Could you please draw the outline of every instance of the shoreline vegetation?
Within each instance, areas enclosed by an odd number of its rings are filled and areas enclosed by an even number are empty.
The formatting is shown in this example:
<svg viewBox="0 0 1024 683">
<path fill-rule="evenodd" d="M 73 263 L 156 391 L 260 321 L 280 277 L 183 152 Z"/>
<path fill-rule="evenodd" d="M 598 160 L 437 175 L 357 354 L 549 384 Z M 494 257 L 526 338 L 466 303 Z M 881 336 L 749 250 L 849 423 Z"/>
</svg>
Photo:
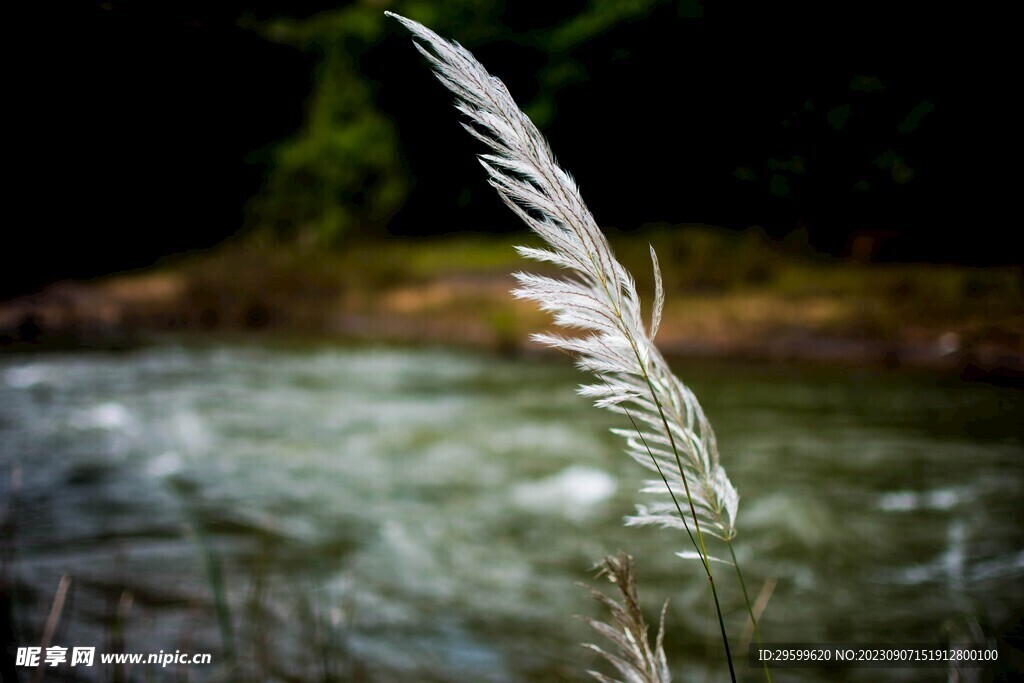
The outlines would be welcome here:
<svg viewBox="0 0 1024 683">
<path fill-rule="evenodd" d="M 543 313 L 507 294 L 516 284 L 510 273 L 523 265 L 511 244 L 524 242 L 521 235 L 460 235 L 432 238 L 399 238 L 359 242 L 334 249 L 316 249 L 237 238 L 211 250 L 171 258 L 150 268 L 87 281 L 58 282 L 36 293 L 0 303 L 0 350 L 118 348 L 145 342 L 150 336 L 178 333 L 233 333 L 290 334 L 348 341 L 459 345 L 507 353 L 540 351 L 528 337 L 551 326 Z M 644 274 L 649 242 L 662 256 L 667 301 L 658 342 L 668 355 L 930 368 L 974 378 L 1024 380 L 1024 274 L 1021 269 L 914 264 L 880 264 L 820 257 L 798 240 L 772 242 L 756 228 L 736 234 L 699 225 L 611 235 L 612 246 L 628 269 Z M 644 300 L 653 297 L 653 282 L 637 281 Z"/>
</svg>

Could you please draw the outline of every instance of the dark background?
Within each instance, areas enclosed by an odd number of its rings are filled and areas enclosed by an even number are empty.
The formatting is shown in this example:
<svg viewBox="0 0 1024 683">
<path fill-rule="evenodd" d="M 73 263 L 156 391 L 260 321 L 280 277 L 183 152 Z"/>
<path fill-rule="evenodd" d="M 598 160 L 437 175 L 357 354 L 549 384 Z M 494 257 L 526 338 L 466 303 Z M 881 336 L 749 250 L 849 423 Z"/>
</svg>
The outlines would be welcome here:
<svg viewBox="0 0 1024 683">
<path fill-rule="evenodd" d="M 866 235 L 869 259 L 990 264 L 1020 263 L 1016 210 L 1017 126 L 1009 98 L 1019 80 L 1010 70 L 1009 17 L 983 9 L 910 2 L 648 2 L 633 15 L 613 3 L 577 0 L 561 3 L 439 2 L 436 29 L 464 41 L 538 121 L 602 225 L 630 231 L 651 223 L 705 223 L 740 230 L 758 224 L 772 237 L 802 241 L 821 254 L 848 255 Z M 338 7 L 376 18 L 387 7 L 403 12 L 404 3 L 126 1 L 106 3 L 39 3 L 16 10 L 11 17 L 12 48 L 9 208 L 4 235 L 2 297 L 32 291 L 56 279 L 88 277 L 151 264 L 167 255 L 209 247 L 238 232 L 268 230 L 281 240 L 296 240 L 317 226 L 278 230 L 283 203 L 274 197 L 279 154 L 306 124 L 310 96 L 328 80 L 323 43 L 335 40 L 367 88 L 366 104 L 392 123 L 399 159 L 384 170 L 406 183 L 400 199 L 360 214 L 361 191 L 333 194 L 360 227 L 309 241 L 319 248 L 344 248 L 345 240 L 369 237 L 519 229 L 494 196 L 471 154 L 480 150 L 460 129 L 448 95 L 432 78 L 401 28 L 389 21 L 353 39 L 352 21 L 312 42 L 267 39 L 276 26 L 328 26 Z M 378 179 L 371 158 L 363 181 L 370 190 Z"/>
</svg>

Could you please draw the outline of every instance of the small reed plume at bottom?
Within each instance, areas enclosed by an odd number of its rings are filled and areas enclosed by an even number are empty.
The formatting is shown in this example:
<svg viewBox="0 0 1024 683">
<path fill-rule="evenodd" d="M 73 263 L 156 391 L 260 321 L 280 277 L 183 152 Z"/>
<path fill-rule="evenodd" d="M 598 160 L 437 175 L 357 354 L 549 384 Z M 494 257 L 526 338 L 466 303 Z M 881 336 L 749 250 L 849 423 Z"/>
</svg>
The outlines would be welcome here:
<svg viewBox="0 0 1024 683">
<path fill-rule="evenodd" d="M 614 679 L 595 671 L 587 672 L 601 683 L 669 683 L 671 677 L 663 647 L 665 618 L 668 602 L 662 608 L 660 622 L 655 644 L 652 650 L 648 634 L 648 626 L 639 607 L 637 581 L 632 557 L 621 550 L 617 556 L 606 556 L 600 565 L 599 577 L 604 576 L 615 585 L 621 596 L 621 603 L 590 586 L 582 585 L 598 601 L 611 611 L 611 621 L 605 622 L 581 616 L 584 621 L 616 646 L 617 652 L 613 653 L 594 644 L 584 645 L 597 653 L 614 667 L 622 678 Z"/>
</svg>

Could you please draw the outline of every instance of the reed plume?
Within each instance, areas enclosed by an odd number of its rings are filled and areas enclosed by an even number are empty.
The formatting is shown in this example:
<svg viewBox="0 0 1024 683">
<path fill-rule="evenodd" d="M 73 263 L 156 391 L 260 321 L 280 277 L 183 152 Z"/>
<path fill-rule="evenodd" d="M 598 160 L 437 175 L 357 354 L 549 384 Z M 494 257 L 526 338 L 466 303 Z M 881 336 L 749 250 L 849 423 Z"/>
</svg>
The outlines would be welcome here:
<svg viewBox="0 0 1024 683">
<path fill-rule="evenodd" d="M 543 310 L 552 312 L 558 325 L 588 333 L 582 336 L 534 335 L 535 340 L 572 354 L 581 368 L 598 376 L 599 382 L 579 388 L 581 394 L 594 399 L 596 406 L 628 413 L 639 429 L 615 431 L 626 438 L 628 453 L 643 466 L 659 474 L 660 481 L 649 482 L 645 492 L 673 494 L 677 500 L 691 501 L 702 528 L 724 539 L 733 538 L 738 495 L 720 464 L 714 433 L 693 392 L 674 375 L 653 342 L 663 313 L 664 291 L 656 254 L 651 249 L 655 280 L 655 295 L 649 327 L 641 320 L 640 301 L 633 278 L 617 260 L 569 174 L 558 166 L 545 139 L 514 101 L 503 82 L 488 73 L 472 54 L 456 43 L 446 41 L 417 22 L 389 13 L 422 41 L 414 44 L 431 63 L 439 80 L 458 98 L 456 108 L 465 115 L 464 128 L 493 151 L 479 156 L 491 184 L 514 212 L 552 248 L 516 247 L 521 255 L 575 271 L 576 278 L 557 279 L 525 273 L 514 273 L 521 286 L 513 292 L 516 297 L 536 301 Z M 661 501 L 640 507 L 630 523 L 685 528 L 673 503 Z"/>
<path fill-rule="evenodd" d="M 604 576 L 615 585 L 621 596 L 621 603 L 589 586 L 583 586 L 598 601 L 611 611 L 611 623 L 584 617 L 584 621 L 616 646 L 617 652 L 610 652 L 594 644 L 585 645 L 609 662 L 621 676 L 622 680 L 615 680 L 595 671 L 587 672 L 601 683 L 670 683 L 671 676 L 663 646 L 665 619 L 668 603 L 663 605 L 655 646 L 651 647 L 648 634 L 648 627 L 640 610 L 636 575 L 633 564 L 633 558 L 621 551 L 617 556 L 607 556 L 601 564 L 599 576 Z"/>
<path fill-rule="evenodd" d="M 415 21 L 387 12 L 413 33 L 415 46 L 431 64 L 438 79 L 456 96 L 456 107 L 465 117 L 462 126 L 491 150 L 479 157 L 490 182 L 510 209 L 549 245 L 547 249 L 516 247 L 522 256 L 564 268 L 573 274 L 562 279 L 515 272 L 519 285 L 513 295 L 532 301 L 553 314 L 556 324 L 577 332 L 571 336 L 540 334 L 533 339 L 572 355 L 580 368 L 596 376 L 597 382 L 580 387 L 579 393 L 594 400 L 595 405 L 625 414 L 632 428 L 613 430 L 625 439 L 627 454 L 658 477 L 646 483 L 642 491 L 660 497 L 640 506 L 627 523 L 685 529 L 694 550 L 678 554 L 699 559 L 710 582 L 731 674 L 735 680 L 727 636 L 704 534 L 708 533 L 727 542 L 735 566 L 732 544 L 739 497 L 720 463 L 714 432 L 693 392 L 676 377 L 654 343 L 662 317 L 664 290 L 656 253 L 651 249 L 655 289 L 649 324 L 645 324 L 634 279 L 616 258 L 569 174 L 558 165 L 546 140 L 513 99 L 503 82 L 489 74 L 466 48 L 444 39 Z M 744 587 L 751 620 L 757 625 Z"/>
</svg>

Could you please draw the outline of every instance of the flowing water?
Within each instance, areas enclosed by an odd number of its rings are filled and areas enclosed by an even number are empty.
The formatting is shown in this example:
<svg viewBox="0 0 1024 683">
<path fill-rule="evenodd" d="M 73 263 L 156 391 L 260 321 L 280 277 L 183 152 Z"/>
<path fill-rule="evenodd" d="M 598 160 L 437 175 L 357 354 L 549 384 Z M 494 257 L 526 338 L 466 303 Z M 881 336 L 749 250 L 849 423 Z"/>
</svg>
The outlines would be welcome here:
<svg viewBox="0 0 1024 683">
<path fill-rule="evenodd" d="M 678 680 L 721 680 L 725 674 L 714 612 L 699 564 L 674 556 L 689 547 L 684 533 L 623 527 L 645 476 L 606 429 L 617 421 L 573 394 L 582 378 L 562 358 L 505 360 L 466 352 L 219 343 L 189 346 L 159 346 L 128 352 L 0 356 L 0 494 L 6 502 L 5 566 L 22 644 L 36 645 L 61 575 L 73 579 L 54 644 L 94 646 L 100 651 L 213 653 L 212 666 L 136 668 L 137 680 L 223 680 L 232 665 L 242 680 L 582 681 L 586 667 L 602 666 L 578 642 L 600 638 L 572 615 L 601 613 L 576 582 L 593 580 L 592 564 L 621 547 L 637 557 L 641 594 L 653 622 L 662 601 L 669 599 L 667 645 Z M 692 386 L 717 430 L 724 465 L 741 494 L 736 548 L 753 594 L 774 586 L 761 626 L 768 641 L 936 642 L 952 633 L 998 636 L 1020 618 L 1024 602 L 1024 529 L 1018 513 L 1024 492 L 1024 404 L 1019 390 L 885 371 L 699 363 L 678 362 L 675 369 Z M 791 671 L 786 680 L 946 680 L 942 670 Z M 722 566 L 718 577 L 734 649 L 743 654 L 744 610 L 735 578 Z M 737 668 L 744 679 L 757 680 L 744 661 Z"/>
</svg>

